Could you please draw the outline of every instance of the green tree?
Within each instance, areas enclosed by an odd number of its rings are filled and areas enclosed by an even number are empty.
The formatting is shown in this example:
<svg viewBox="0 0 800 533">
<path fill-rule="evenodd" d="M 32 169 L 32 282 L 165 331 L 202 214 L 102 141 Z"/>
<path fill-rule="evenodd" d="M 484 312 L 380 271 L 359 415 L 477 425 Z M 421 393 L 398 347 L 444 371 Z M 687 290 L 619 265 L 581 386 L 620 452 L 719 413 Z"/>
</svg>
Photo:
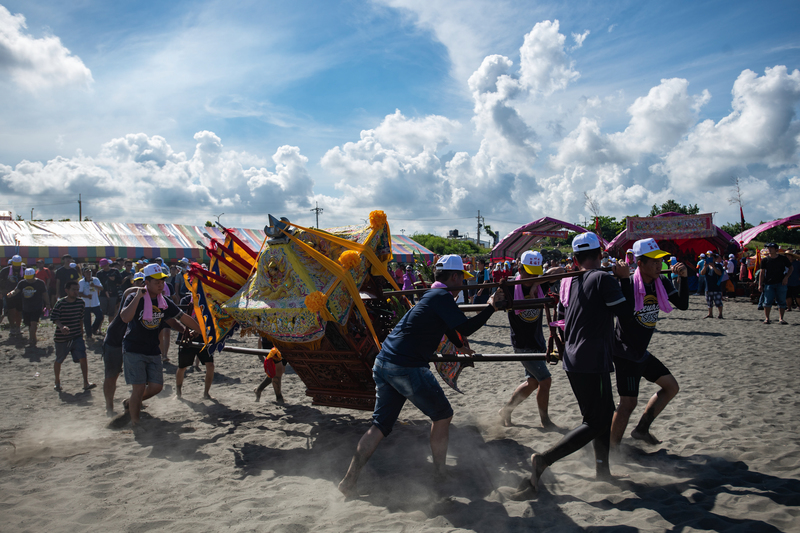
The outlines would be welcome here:
<svg viewBox="0 0 800 533">
<path fill-rule="evenodd" d="M 205 227 L 213 227 L 213 223 L 210 221 L 206 221 L 205 223 Z"/>
<path fill-rule="evenodd" d="M 653 205 L 650 213 L 648 216 L 654 216 L 668 212 L 674 212 L 689 215 L 695 215 L 699 213 L 699 208 L 697 204 L 693 205 L 682 205 L 671 199 L 659 206 Z"/>
<path fill-rule="evenodd" d="M 719 228 L 726 232 L 733 237 L 734 236 L 742 232 L 741 223 L 739 222 L 732 223 L 728 223 L 724 224 Z M 745 229 L 749 229 L 755 226 L 752 224 L 745 222 Z"/>
<path fill-rule="evenodd" d="M 411 238 L 416 242 L 427 248 L 433 252 L 440 255 L 452 254 L 467 255 L 478 255 L 487 253 L 491 250 L 479 246 L 472 241 L 464 240 L 449 239 L 431 234 L 414 234 Z"/>
</svg>

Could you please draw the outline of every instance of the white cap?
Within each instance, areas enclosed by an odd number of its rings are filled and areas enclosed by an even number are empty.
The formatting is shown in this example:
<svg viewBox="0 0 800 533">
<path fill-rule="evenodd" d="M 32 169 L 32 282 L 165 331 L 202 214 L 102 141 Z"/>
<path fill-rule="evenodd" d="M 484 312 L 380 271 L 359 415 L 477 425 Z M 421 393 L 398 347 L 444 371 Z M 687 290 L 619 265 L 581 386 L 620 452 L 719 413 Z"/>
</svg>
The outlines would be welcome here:
<svg viewBox="0 0 800 533">
<path fill-rule="evenodd" d="M 35 269 L 31 268 L 26 268 L 24 272 L 24 277 L 27 279 L 32 279 L 34 278 L 36 273 Z"/>
<path fill-rule="evenodd" d="M 11 264 L 14 265 L 19 265 L 22 263 L 22 259 L 20 255 L 14 255 L 11 259 Z"/>
<path fill-rule="evenodd" d="M 69 267 L 74 269 L 75 268 L 77 267 L 77 264 L 73 262 L 69 264 Z"/>
<path fill-rule="evenodd" d="M 735 255 L 733 254 L 729 254 L 729 259 L 731 259 L 735 258 Z"/>
<path fill-rule="evenodd" d="M 139 280 L 144 280 L 145 278 L 144 274 L 142 272 L 138 272 L 134 274 L 133 279 L 134 281 Z"/>
<path fill-rule="evenodd" d="M 635 257 L 640 257 L 644 256 L 656 259 L 671 255 L 667 252 L 661 250 L 655 240 L 651 238 L 635 241 L 633 248 Z"/>
<path fill-rule="evenodd" d="M 143 268 L 142 272 L 146 278 L 151 277 L 155 279 L 162 279 L 168 277 L 163 272 L 161 268 L 158 264 L 154 263 L 148 265 Z"/>
<path fill-rule="evenodd" d="M 701 253 L 699 257 L 701 258 L 705 258 L 707 257 L 705 253 Z"/>
<path fill-rule="evenodd" d="M 543 257 L 539 251 L 529 251 L 524 252 L 520 258 L 520 262 L 527 273 L 533 275 L 543 275 Z"/>
<path fill-rule="evenodd" d="M 184 257 L 178 261 L 180 262 L 178 263 L 189 264 L 189 259 L 185 257 Z"/>
<path fill-rule="evenodd" d="M 572 248 L 574 252 L 586 251 L 600 248 L 600 242 L 596 234 L 592 232 L 586 232 L 575 236 L 572 242 Z"/>
<path fill-rule="evenodd" d="M 435 266 L 435 270 L 456 271 L 463 271 L 466 280 L 475 277 L 467 271 L 464 270 L 463 262 L 460 256 L 456 254 L 451 254 L 440 257 Z"/>
</svg>

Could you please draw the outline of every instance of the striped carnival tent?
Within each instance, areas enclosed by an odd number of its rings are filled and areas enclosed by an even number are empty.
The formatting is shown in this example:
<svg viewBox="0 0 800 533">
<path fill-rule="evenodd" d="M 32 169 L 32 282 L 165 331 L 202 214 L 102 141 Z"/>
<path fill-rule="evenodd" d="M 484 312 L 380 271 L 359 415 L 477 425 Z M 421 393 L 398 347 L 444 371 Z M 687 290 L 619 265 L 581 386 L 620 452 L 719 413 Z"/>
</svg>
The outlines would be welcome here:
<svg viewBox="0 0 800 533">
<path fill-rule="evenodd" d="M 436 254 L 407 236 L 395 234 L 391 236 L 391 244 L 393 259 L 401 263 L 413 263 L 414 259 L 413 255 L 415 251 L 420 254 L 425 261 L 433 261 Z"/>
<path fill-rule="evenodd" d="M 170 224 L 148 224 L 87 222 L 48 222 L 0 221 L 0 257 L 7 259 L 18 254 L 30 265 L 39 258 L 44 259 L 46 263 L 58 263 L 62 255 L 69 254 L 77 261 L 93 262 L 102 258 L 129 258 L 133 259 L 162 257 L 166 262 L 174 262 L 183 257 L 198 261 L 208 260 L 204 247 L 209 245 L 211 238 L 224 241 L 225 237 L 219 228 Z M 265 237 L 263 230 L 235 229 L 236 234 L 256 250 L 260 249 Z"/>
</svg>

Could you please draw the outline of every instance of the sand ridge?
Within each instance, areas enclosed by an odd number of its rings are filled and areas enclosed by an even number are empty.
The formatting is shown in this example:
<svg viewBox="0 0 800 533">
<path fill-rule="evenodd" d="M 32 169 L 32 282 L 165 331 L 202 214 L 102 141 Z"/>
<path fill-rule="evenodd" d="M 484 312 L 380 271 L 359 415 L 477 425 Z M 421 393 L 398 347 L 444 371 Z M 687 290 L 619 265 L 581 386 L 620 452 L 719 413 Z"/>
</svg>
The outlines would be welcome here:
<svg viewBox="0 0 800 533">
<path fill-rule="evenodd" d="M 407 404 L 394 430 L 365 467 L 357 488 L 362 497 L 347 502 L 336 489 L 359 439 L 368 428 L 371 413 L 313 406 L 296 374 L 288 373 L 284 379 L 285 405 L 275 404 L 271 386 L 255 404 L 252 390 L 264 376 L 256 357 L 232 354 L 217 355 L 212 400 L 202 400 L 202 372 L 188 371 L 182 400 L 174 399 L 174 365 L 165 370 L 165 391 L 148 402 L 142 417 L 147 431 L 135 435 L 130 429 L 108 430 L 101 387 L 83 393 L 78 365 L 66 361 L 62 370 L 63 393 L 52 391 L 52 325 L 42 324 L 38 350 L 10 341 L 6 330 L 0 338 L 1 383 L 0 410 L 0 505 L 3 531 L 313 531 L 562 531 L 589 529 L 642 530 L 800 531 L 800 385 L 797 378 L 800 325 L 760 324 L 761 313 L 747 302 L 725 302 L 725 320 L 703 320 L 705 299 L 692 296 L 689 311 L 662 315 L 650 349 L 672 370 L 682 389 L 652 426 L 663 443 L 654 447 L 629 438 L 630 425 L 618 456 L 612 458 L 612 472 L 629 476 L 617 485 L 595 481 L 591 445 L 555 464 L 543 477 L 539 498 L 526 503 L 506 499 L 528 472 L 531 452 L 545 450 L 581 419 L 564 371 L 554 366 L 549 415 L 563 432 L 541 430 L 533 397 L 513 412 L 514 427 L 502 428 L 497 413 L 524 375 L 520 363 L 484 363 L 463 371 L 458 385 L 466 394 L 445 389 L 455 409 L 448 454 L 449 481 L 439 488 L 433 485 L 428 435 L 431 425 L 417 409 Z M 478 352 L 511 352 L 506 317 L 499 312 L 470 341 Z M 90 380 L 102 383 L 101 344 L 89 344 Z M 643 382 L 634 423 L 656 386 Z M 116 409 L 128 390 L 120 378 Z M 786 320 L 800 322 L 800 313 L 791 312 Z M 254 338 L 234 341 L 254 348 Z"/>
</svg>

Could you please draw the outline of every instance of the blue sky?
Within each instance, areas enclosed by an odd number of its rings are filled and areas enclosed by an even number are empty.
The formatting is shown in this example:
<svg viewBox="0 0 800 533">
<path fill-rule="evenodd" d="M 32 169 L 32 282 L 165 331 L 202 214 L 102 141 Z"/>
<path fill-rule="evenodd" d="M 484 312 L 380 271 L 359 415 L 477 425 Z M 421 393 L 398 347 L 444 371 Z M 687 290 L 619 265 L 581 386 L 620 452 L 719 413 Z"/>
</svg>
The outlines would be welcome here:
<svg viewBox="0 0 800 533">
<path fill-rule="evenodd" d="M 320 225 L 331 226 L 361 221 L 374 208 L 386 210 L 395 230 L 443 232 L 455 226 L 469 232 L 478 209 L 501 234 L 542 215 L 577 221 L 588 215 L 586 195 L 607 215 L 645 214 L 651 205 L 672 198 L 714 213 L 717 224 L 732 221 L 739 212 L 726 202 L 735 176 L 742 182 L 747 219 L 773 219 L 800 211 L 798 103 L 800 99 L 800 5 L 796 2 L 440 2 L 409 0 L 322 2 L 0 2 L 0 195 L 0 208 L 28 214 L 31 206 L 48 218 L 70 216 L 73 205 L 53 205 L 80 192 L 94 220 L 200 222 L 224 211 L 227 224 L 261 226 L 268 212 L 308 224 L 315 201 L 325 209 Z"/>
</svg>

